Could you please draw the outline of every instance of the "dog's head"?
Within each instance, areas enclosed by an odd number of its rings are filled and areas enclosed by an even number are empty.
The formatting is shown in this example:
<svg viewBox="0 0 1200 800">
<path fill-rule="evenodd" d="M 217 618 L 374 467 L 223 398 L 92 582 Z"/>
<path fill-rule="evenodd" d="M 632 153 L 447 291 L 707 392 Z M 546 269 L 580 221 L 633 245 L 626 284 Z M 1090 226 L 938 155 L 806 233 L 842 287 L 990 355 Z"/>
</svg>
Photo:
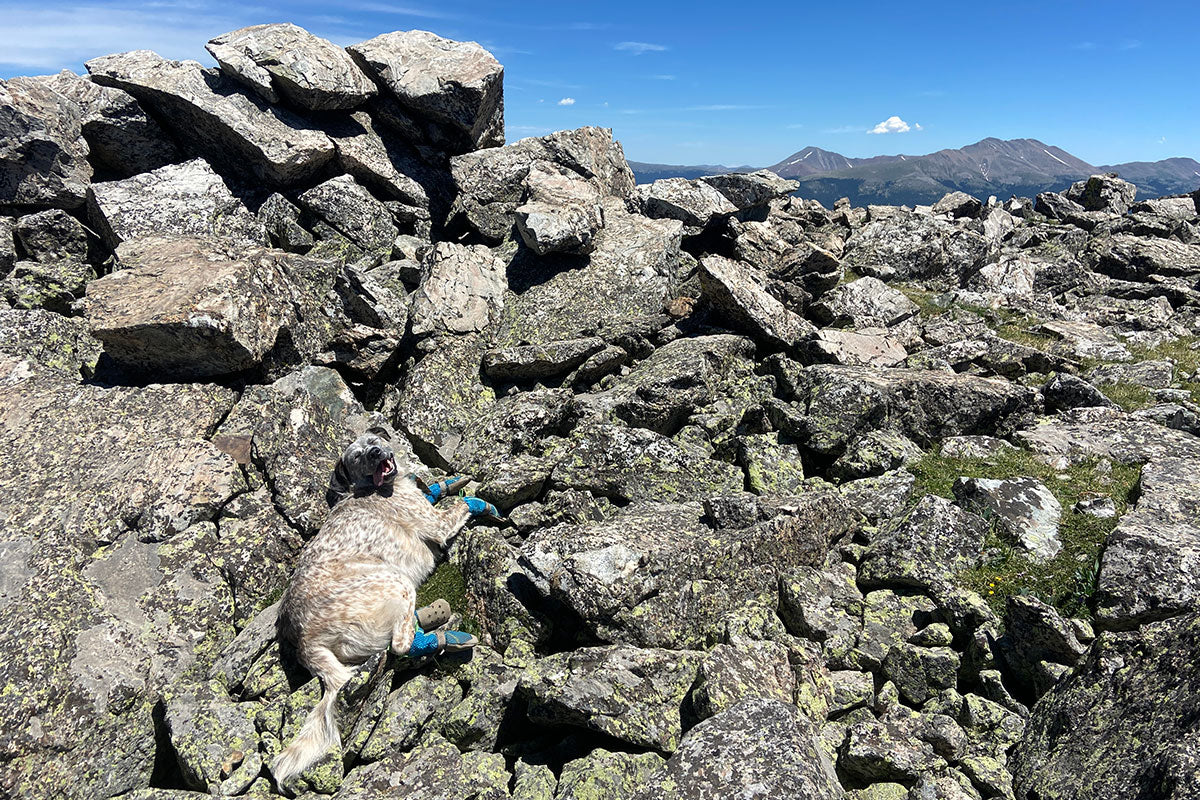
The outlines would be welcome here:
<svg viewBox="0 0 1200 800">
<path fill-rule="evenodd" d="M 327 499 L 331 505 L 347 496 L 376 490 L 389 485 L 395 480 L 397 469 L 393 450 L 389 442 L 374 429 L 359 437 L 349 446 L 340 458 L 331 477 Z"/>
</svg>

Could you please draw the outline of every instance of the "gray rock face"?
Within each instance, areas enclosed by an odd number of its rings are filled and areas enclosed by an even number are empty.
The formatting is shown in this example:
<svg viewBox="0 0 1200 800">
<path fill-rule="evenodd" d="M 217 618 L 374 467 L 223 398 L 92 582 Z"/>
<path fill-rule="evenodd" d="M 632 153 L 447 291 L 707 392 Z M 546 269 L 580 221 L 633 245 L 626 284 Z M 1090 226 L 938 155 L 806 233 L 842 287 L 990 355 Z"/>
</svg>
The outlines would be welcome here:
<svg viewBox="0 0 1200 800">
<path fill-rule="evenodd" d="M 324 340 L 317 329 L 322 325 L 318 310 L 325 291 L 333 285 L 332 264 L 262 248 L 250 249 L 214 240 L 189 237 L 144 237 L 123 244 L 117 252 L 124 268 L 88 285 L 86 313 L 91 332 L 115 361 L 136 371 L 149 370 L 196 377 L 230 374 L 260 366 L 286 330 L 296 348 L 312 347 L 309 336 Z"/>
<path fill-rule="evenodd" d="M 339 233 L 366 252 L 390 255 L 392 245 L 399 232 L 393 222 L 386 206 L 350 176 L 340 176 L 324 182 L 303 193 L 297 198 L 301 206 L 328 223 Z"/>
<path fill-rule="evenodd" d="M 764 206 L 774 199 L 786 197 L 800 187 L 799 182 L 782 178 L 769 170 L 758 170 L 750 173 L 731 173 L 700 178 L 701 182 L 716 189 L 739 211 Z"/>
<path fill-rule="evenodd" d="M 222 686 L 189 688 L 169 698 L 165 718 L 172 746 L 178 755 L 185 780 L 194 790 L 222 794 L 235 794 L 245 790 L 257 777 L 262 764 L 257 733 L 247 708 L 240 708 L 230 701 Z"/>
<path fill-rule="evenodd" d="M 610 752 L 598 747 L 583 758 L 574 760 L 564 765 L 557 789 L 553 794 L 556 800 L 586 800 L 591 797 L 630 797 L 646 780 L 666 763 L 662 757 L 652 752 L 635 755 L 623 752 Z"/>
<path fill-rule="evenodd" d="M 736 645 L 720 644 L 708 652 L 700 666 L 698 677 L 692 696 L 693 707 L 699 719 L 706 719 L 726 711 L 745 701 L 757 698 L 768 698 L 792 704 L 796 693 L 796 676 L 789 661 L 788 648 L 778 642 L 768 641 L 746 641 Z"/>
<path fill-rule="evenodd" d="M 701 261 L 700 280 L 704 298 L 738 328 L 764 340 L 774 347 L 791 348 L 814 333 L 813 326 L 783 305 L 758 284 L 745 266 L 718 255 L 711 255 Z"/>
<path fill-rule="evenodd" d="M 115 249 L 123 242 L 142 236 L 215 236 L 247 244 L 267 245 L 267 237 L 262 225 L 230 191 L 221 177 L 201 158 L 183 163 L 165 166 L 151 172 L 120 180 L 93 184 L 87 189 L 89 217 L 110 248 Z"/>
<path fill-rule="evenodd" d="M 325 127 L 337 149 L 337 159 L 342 168 L 359 182 L 383 195 L 419 209 L 426 209 L 440 201 L 446 179 L 423 161 L 417 151 L 377 125 L 366 112 L 360 111 L 349 115 L 341 124 L 331 123 Z"/>
<path fill-rule="evenodd" d="M 933 205 L 932 209 L 935 214 L 946 214 L 954 218 L 966 217 L 971 218 L 978 216 L 982 209 L 982 203 L 976 198 L 964 192 L 956 191 L 945 195 Z"/>
<path fill-rule="evenodd" d="M 81 112 L 78 104 L 54 90 L 44 82 L 28 78 L 15 78 L 0 82 L 0 105 L 5 111 L 0 127 L 0 207 L 28 205 L 73 208 L 82 204 L 86 188 L 92 176 L 92 168 L 88 161 L 89 148 L 82 135 Z"/>
<path fill-rule="evenodd" d="M 1091 647 L 1080 667 L 1049 691 L 1033 709 L 1023 737 L 1012 755 L 1013 787 L 1018 797 L 1035 790 L 1041 797 L 1079 798 L 1151 795 L 1180 800 L 1193 796 L 1200 749 L 1190 715 L 1200 684 L 1200 616 L 1194 613 L 1150 624 L 1128 633 L 1102 634 Z M 1164 698 L 1178 698 L 1179 702 L 1164 702 Z"/>
<path fill-rule="evenodd" d="M 682 178 L 666 178 L 638 187 L 638 196 L 644 214 L 653 218 L 677 219 L 692 229 L 704 229 L 716 218 L 733 213 L 738 210 L 723 194 L 706 183 Z"/>
<path fill-rule="evenodd" d="M 412 332 L 417 335 L 436 333 L 458 334 L 484 330 L 498 317 L 503 308 L 504 293 L 507 288 L 504 264 L 485 247 L 478 245 L 472 247 L 442 242 L 429 251 L 423 263 L 420 283 L 413 296 L 411 318 Z"/>
<path fill-rule="evenodd" d="M 1108 458 L 1120 463 L 1131 464 L 1171 457 L 1200 459 L 1200 439 L 1192 435 L 1143 420 L 1109 409 L 1100 409 L 1098 414 L 1083 415 L 1092 409 L 1077 409 L 1054 419 L 1043 421 L 1031 429 L 1018 431 L 1016 437 L 1022 445 L 1031 450 L 1048 463 L 1062 467 L 1098 458 Z"/>
<path fill-rule="evenodd" d="M 959 478 L 952 487 L 958 503 L 966 509 L 987 514 L 997 521 L 1001 529 L 1036 560 L 1047 560 L 1052 558 L 1061 550 L 1062 544 L 1057 534 L 1062 511 L 1060 503 L 1040 481 L 1025 476 L 1006 479 Z"/>
<path fill-rule="evenodd" d="M 1126 513 L 1106 541 L 1097 588 L 1097 617 L 1101 626 L 1118 629 L 1194 609 L 1200 606 L 1200 513 L 1197 490 L 1200 485 L 1200 459 L 1168 457 L 1146 463 L 1139 484 L 1141 494 L 1133 510 Z"/>
<path fill-rule="evenodd" d="M 101 344 L 90 336 L 84 321 L 40 309 L 28 310 L 0 309 L 0 360 L 14 359 L 28 362 L 33 368 L 57 372 L 68 378 L 91 377 L 102 349 Z"/>
<path fill-rule="evenodd" d="M 81 112 L 82 133 L 89 146 L 89 160 L 110 177 L 122 178 L 150 171 L 169 163 L 181 160 L 182 156 L 177 146 L 156 121 L 149 116 L 133 96 L 119 89 L 99 85 L 66 69 L 56 75 L 44 79 L 51 88 L 78 104 Z"/>
<path fill-rule="evenodd" d="M 8 216 L 0 216 L 0 276 L 5 276 L 15 263 L 17 259 L 14 236 L 16 219 Z"/>
<path fill-rule="evenodd" d="M 1048 412 L 1083 407 L 1093 407 L 1118 408 L 1117 404 L 1108 398 L 1092 384 L 1076 376 L 1060 372 L 1042 387 L 1041 392 L 1045 400 Z"/>
<path fill-rule="evenodd" d="M 982 236 L 935 217 L 901 213 L 889 219 L 872 221 L 855 231 L 847 242 L 843 263 L 860 274 L 884 279 L 897 278 L 920 278 L 948 288 L 957 287 L 960 278 L 977 270 L 987 252 L 987 240 Z"/>
<path fill-rule="evenodd" d="M 504 142 L 503 92 L 503 69 L 491 54 L 474 42 L 460 42 L 444 39 L 426 31 L 414 30 L 388 33 L 348 47 L 349 53 L 365 72 L 387 88 L 403 106 L 418 115 L 430 118 L 453 129 L 463 137 L 465 150 L 501 146 Z"/>
<path fill-rule="evenodd" d="M 876 278 L 865 277 L 834 288 L 812 307 L 813 314 L 825 324 L 856 329 L 869 328 L 886 328 L 900 323 L 917 315 L 919 307 L 901 292 L 888 286 Z"/>
<path fill-rule="evenodd" d="M 981 559 L 987 524 L 979 517 L 961 510 L 943 498 L 931 495 L 922 499 L 909 514 L 883 528 L 873 540 L 860 566 L 859 580 L 867 587 L 904 587 L 925 588 L 952 577 L 954 573 L 977 565 Z"/>
<path fill-rule="evenodd" d="M 1005 615 L 1005 634 L 998 643 L 998 650 L 1008 672 L 1009 679 L 1036 699 L 1052 686 L 1062 672 L 1062 666 L 1073 667 L 1087 649 L 1077 638 L 1075 631 L 1056 609 L 1030 596 L 1013 594 L 1008 600 Z"/>
<path fill-rule="evenodd" d="M 611 129 L 586 127 L 575 130 L 561 131 L 544 137 L 525 139 L 501 148 L 491 148 L 457 156 L 451 159 L 451 171 L 457 193 L 452 210 L 452 221 L 470 227 L 489 241 L 498 242 L 509 236 L 515 217 L 515 209 L 525 200 L 527 175 L 535 163 L 548 162 L 570 170 L 596 186 L 602 196 L 631 200 L 634 194 L 635 181 L 620 144 L 613 139 Z"/>
<path fill-rule="evenodd" d="M 1053 219 L 1065 220 L 1069 217 L 1079 214 L 1085 211 L 1084 207 L 1077 202 L 1068 198 L 1062 194 L 1053 192 L 1043 192 L 1038 195 L 1035 201 L 1034 210 L 1038 213 Z"/>
<path fill-rule="evenodd" d="M 167 61 L 151 51 L 143 50 L 95 58 L 84 65 L 97 83 L 126 90 L 161 119 L 179 140 L 190 142 L 209 162 L 228 165 L 239 171 L 249 169 L 274 185 L 287 185 L 308 179 L 335 154 L 331 139 L 288 110 L 269 107 L 263 99 L 243 93 L 231 78 L 205 70 L 196 62 Z"/>
<path fill-rule="evenodd" d="M 1064 193 L 1067 198 L 1080 204 L 1086 211 L 1105 211 L 1116 214 L 1123 214 L 1129 211 L 1137 192 L 1133 183 L 1119 179 L 1114 173 L 1104 175 L 1094 175 L 1085 180 L 1076 182 Z"/>
<path fill-rule="evenodd" d="M 385 796 L 402 796 L 416 800 L 474 800 L 478 798 L 504 797 L 511 775 L 505 768 L 504 758 L 500 754 L 474 752 L 464 753 L 437 734 L 428 736 L 412 751 L 391 753 L 388 758 L 357 770 L 341 786 L 338 797 L 359 798 Z"/>
<path fill-rule="evenodd" d="M 35 261 L 18 261 L 3 286 L 4 295 L 13 308 L 24 309 L 44 308 L 63 314 L 70 313 L 72 303 L 83 294 L 89 281 L 95 277 L 94 269 L 87 263 L 72 259 L 44 263 Z"/>
<path fill-rule="evenodd" d="M 682 735 L 681 706 L 695 679 L 701 655 L 695 652 L 637 648 L 619 645 L 602 648 L 586 648 L 536 661 L 522 676 L 519 690 L 529 703 L 529 718 L 545 723 L 576 726 L 608 734 L 631 744 L 650 747 L 669 754 L 676 749 Z"/>
<path fill-rule="evenodd" d="M 301 211 L 281 194 L 275 193 L 267 198 L 259 208 L 256 215 L 268 234 L 272 244 L 280 249 L 290 252 L 303 254 L 308 252 L 314 244 L 314 236 L 300 224 Z"/>
<path fill-rule="evenodd" d="M 604 341 L 597 336 L 549 343 L 544 345 L 529 345 L 488 351 L 484 354 L 483 369 L 490 377 L 500 380 L 529 381 L 567 373 L 586 361 L 592 355 L 604 349 Z"/>
<path fill-rule="evenodd" d="M 321 111 L 353 108 L 376 94 L 376 86 L 343 49 L 289 22 L 251 26 L 227 33 L 210 40 L 206 47 L 228 75 L 249 87 L 270 103 L 276 104 L 283 100 L 302 110 Z"/>
<path fill-rule="evenodd" d="M 555 165 L 538 162 L 531 167 L 525 179 L 528 190 L 528 199 L 515 211 L 517 229 L 526 245 L 539 255 L 555 252 L 586 254 L 594 248 L 595 236 L 605 222 L 599 189 L 570 170 Z"/>
<path fill-rule="evenodd" d="M 688 732 L 664 769 L 652 775 L 633 797 L 637 800 L 667 800 L 672 797 L 693 800 L 713 800 L 754 792 L 751 796 L 796 798 L 800 800 L 835 800 L 843 795 L 832 766 L 820 747 L 812 724 L 791 705 L 771 698 L 746 701 L 701 723 Z M 713 753 L 722 753 L 720 768 L 714 769 Z"/>
<path fill-rule="evenodd" d="M 15 224 L 16 237 L 24 251 L 32 260 L 44 263 L 66 260 L 84 261 L 88 255 L 88 243 L 86 231 L 79 222 L 60 209 L 52 209 L 20 217 Z"/>
</svg>

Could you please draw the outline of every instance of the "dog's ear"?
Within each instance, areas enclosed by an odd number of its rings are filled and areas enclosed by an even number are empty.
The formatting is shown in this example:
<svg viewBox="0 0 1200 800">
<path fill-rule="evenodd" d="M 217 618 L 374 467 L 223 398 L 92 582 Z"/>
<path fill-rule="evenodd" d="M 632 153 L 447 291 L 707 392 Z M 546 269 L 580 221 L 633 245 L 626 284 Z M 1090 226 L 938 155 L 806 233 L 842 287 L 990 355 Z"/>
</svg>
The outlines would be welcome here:
<svg viewBox="0 0 1200 800">
<path fill-rule="evenodd" d="M 343 459 L 339 459 L 330 479 L 326 497 L 328 505 L 332 508 L 339 501 L 349 496 L 352 492 L 353 485 Z"/>
<path fill-rule="evenodd" d="M 367 428 L 367 433 L 372 434 L 390 443 L 392 440 L 390 431 L 386 428 L 379 426 Z"/>
</svg>

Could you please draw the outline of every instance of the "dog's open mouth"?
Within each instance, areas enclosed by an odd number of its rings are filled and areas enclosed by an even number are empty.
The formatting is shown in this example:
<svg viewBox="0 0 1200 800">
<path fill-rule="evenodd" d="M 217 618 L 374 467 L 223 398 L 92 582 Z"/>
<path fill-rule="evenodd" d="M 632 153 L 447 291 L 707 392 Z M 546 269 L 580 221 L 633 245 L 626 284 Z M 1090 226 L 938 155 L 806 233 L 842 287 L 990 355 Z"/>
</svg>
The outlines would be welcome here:
<svg viewBox="0 0 1200 800">
<path fill-rule="evenodd" d="M 376 468 L 373 477 L 375 487 L 380 487 L 384 484 L 386 480 L 394 476 L 396 469 L 394 458 L 389 458 L 382 461 Z"/>
</svg>

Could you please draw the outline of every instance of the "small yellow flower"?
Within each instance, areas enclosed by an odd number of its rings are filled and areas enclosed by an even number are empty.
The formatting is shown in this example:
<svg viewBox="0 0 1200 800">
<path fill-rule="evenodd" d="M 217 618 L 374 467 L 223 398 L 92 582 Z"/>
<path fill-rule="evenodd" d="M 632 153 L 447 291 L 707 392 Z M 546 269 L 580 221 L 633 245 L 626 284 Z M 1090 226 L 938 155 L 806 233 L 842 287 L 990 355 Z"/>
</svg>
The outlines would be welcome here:
<svg viewBox="0 0 1200 800">
<path fill-rule="evenodd" d="M 994 591 L 993 590 L 989 590 L 988 594 L 990 595 L 994 595 Z"/>
</svg>

